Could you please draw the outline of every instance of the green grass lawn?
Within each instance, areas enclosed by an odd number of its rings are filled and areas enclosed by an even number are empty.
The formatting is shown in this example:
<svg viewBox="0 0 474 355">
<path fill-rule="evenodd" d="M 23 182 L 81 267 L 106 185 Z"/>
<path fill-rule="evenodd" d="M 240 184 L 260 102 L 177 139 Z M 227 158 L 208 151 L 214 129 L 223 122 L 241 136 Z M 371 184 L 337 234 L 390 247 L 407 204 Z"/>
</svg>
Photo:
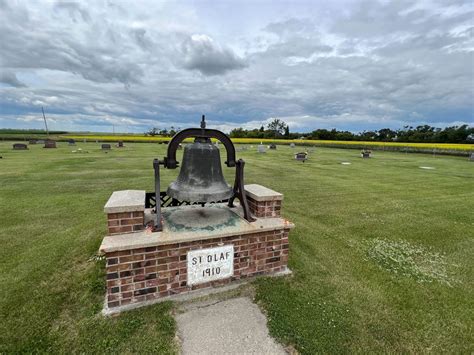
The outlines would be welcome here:
<svg viewBox="0 0 474 355">
<path fill-rule="evenodd" d="M 297 225 L 290 235 L 290 267 L 293 271 L 293 277 L 274 279 L 260 279 L 255 282 L 257 301 L 267 313 L 271 334 L 302 353 L 393 352 L 473 353 L 474 349 L 473 327 L 474 323 L 474 164 L 465 158 L 382 152 L 375 152 L 373 159 L 360 159 L 356 150 L 317 148 L 305 164 L 292 160 L 295 150 L 285 146 L 261 155 L 250 148 L 237 154 L 246 161 L 246 182 L 262 184 L 284 194 L 283 215 Z M 157 144 L 126 144 L 126 148 L 105 153 L 93 142 L 70 147 L 65 143 L 58 143 L 58 149 L 43 149 L 41 145 L 31 146 L 29 151 L 12 151 L 12 142 L 2 142 L 0 146 L 0 261 L 0 353 L 34 352 L 85 353 L 151 352 L 176 353 L 173 303 L 168 302 L 124 313 L 114 318 L 103 318 L 99 313 L 103 304 L 105 288 L 103 263 L 93 258 L 106 232 L 106 222 L 103 206 L 114 189 L 153 189 L 152 158 L 163 156 L 166 146 Z M 162 170 L 163 183 L 166 187 L 177 175 L 178 170 Z M 233 182 L 233 170 L 224 167 L 227 180 Z M 77 147 L 89 153 L 71 153 Z"/>
</svg>

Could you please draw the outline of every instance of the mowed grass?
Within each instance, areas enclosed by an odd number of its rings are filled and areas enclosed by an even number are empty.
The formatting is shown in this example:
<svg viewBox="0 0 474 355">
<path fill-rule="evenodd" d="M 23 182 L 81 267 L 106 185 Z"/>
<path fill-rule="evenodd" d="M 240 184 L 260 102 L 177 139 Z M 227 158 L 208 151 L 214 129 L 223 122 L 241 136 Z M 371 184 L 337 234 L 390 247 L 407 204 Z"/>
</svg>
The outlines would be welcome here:
<svg viewBox="0 0 474 355">
<path fill-rule="evenodd" d="M 266 312 L 272 336 L 304 353 L 395 352 L 473 353 L 474 349 L 473 327 L 474 323 L 474 164 L 465 158 L 375 151 L 373 159 L 361 159 L 357 150 L 317 148 L 305 164 L 293 160 L 292 154 L 299 150 L 281 146 L 275 151 L 259 154 L 254 146 L 237 154 L 246 161 L 246 183 L 260 183 L 284 194 L 283 215 L 297 225 L 290 235 L 290 267 L 294 273 L 292 277 L 260 279 L 255 283 L 257 301 Z M 175 339 L 175 325 L 172 315 L 174 304 L 168 302 L 124 313 L 111 319 L 100 316 L 105 290 L 103 262 L 94 258 L 107 228 L 103 207 L 113 190 L 132 189 L 153 190 L 152 158 L 164 156 L 166 145 L 146 143 L 126 144 L 125 148 L 102 152 L 98 143 L 78 143 L 74 148 L 58 142 L 58 149 L 43 149 L 41 145 L 32 145 L 28 151 L 11 151 L 12 142 L 0 143 L 0 186 L 0 353 L 34 352 L 77 353 L 174 353 L 178 351 Z M 167 186 L 177 175 L 178 170 L 162 170 L 163 185 Z M 227 181 L 233 181 L 233 169 L 224 168 Z M 71 153 L 79 147 L 89 153 Z"/>
</svg>

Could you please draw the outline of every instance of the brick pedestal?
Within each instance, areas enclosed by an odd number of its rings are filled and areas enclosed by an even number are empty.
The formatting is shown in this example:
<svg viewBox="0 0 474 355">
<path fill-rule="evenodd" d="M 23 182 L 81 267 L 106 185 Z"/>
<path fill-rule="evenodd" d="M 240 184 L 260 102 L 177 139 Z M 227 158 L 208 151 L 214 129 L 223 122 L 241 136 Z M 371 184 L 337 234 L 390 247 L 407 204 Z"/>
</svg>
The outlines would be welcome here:
<svg viewBox="0 0 474 355">
<path fill-rule="evenodd" d="M 288 229 L 221 238 L 135 249 L 106 253 L 107 261 L 107 306 L 111 308 L 146 301 L 203 288 L 212 287 L 228 284 L 234 281 L 260 275 L 277 273 L 286 270 L 288 258 L 289 246 L 288 238 L 289 228 Z M 234 244 L 234 275 L 229 278 L 191 286 L 187 286 L 187 252 L 195 249 L 210 248 L 229 244 Z"/>
<path fill-rule="evenodd" d="M 288 271 L 287 266 L 289 251 L 289 230 L 295 226 L 280 217 L 282 195 L 258 185 L 249 185 L 248 195 L 252 196 L 252 211 L 257 218 L 255 222 L 249 223 L 241 217 L 243 213 L 240 207 L 230 209 L 224 204 L 217 204 L 209 207 L 191 206 L 166 208 L 163 232 L 145 231 L 133 232 L 130 227 L 147 217 L 151 211 L 146 210 L 140 211 L 118 212 L 120 200 L 127 201 L 127 208 L 139 209 L 136 204 L 134 208 L 129 197 L 134 194 L 134 201 L 139 201 L 142 195 L 138 193 L 115 192 L 106 208 L 106 212 L 112 208 L 113 213 L 108 213 L 108 221 L 119 226 L 109 226 L 109 236 L 105 237 L 100 249 L 106 258 L 107 291 L 106 302 L 106 311 L 120 310 L 149 301 L 156 301 L 167 297 L 200 289 L 221 286 L 240 280 L 257 276 L 282 274 Z M 188 283 L 188 251 L 221 247 L 233 245 L 234 254 L 232 258 L 233 273 L 222 279 L 190 285 Z M 166 220 L 167 215 L 183 213 L 187 216 L 211 215 L 214 211 L 219 216 L 229 214 L 231 223 L 224 223 L 215 227 L 207 226 L 205 221 L 200 221 L 189 217 L 180 224 L 171 219 Z M 118 231 L 126 227 L 125 234 Z M 188 222 L 191 227 L 182 227 Z"/>
<path fill-rule="evenodd" d="M 107 213 L 108 233 L 110 235 L 122 234 L 139 231 L 144 229 L 145 192 L 140 190 L 125 190 L 123 191 L 117 191 L 112 194 L 104 208 L 105 213 Z"/>
<path fill-rule="evenodd" d="M 249 185 L 245 185 L 245 188 L 250 210 L 252 214 L 256 217 L 260 218 L 279 217 L 281 216 L 281 208 L 283 197 L 283 195 L 279 193 L 260 185 L 254 184 Z"/>
</svg>

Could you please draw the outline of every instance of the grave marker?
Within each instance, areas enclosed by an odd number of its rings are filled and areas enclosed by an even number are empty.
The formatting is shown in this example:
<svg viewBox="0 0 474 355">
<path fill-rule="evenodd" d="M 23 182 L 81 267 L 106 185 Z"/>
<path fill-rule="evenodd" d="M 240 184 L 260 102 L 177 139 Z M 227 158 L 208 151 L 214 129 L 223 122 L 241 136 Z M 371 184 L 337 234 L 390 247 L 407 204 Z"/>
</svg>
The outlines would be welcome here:
<svg viewBox="0 0 474 355">
<path fill-rule="evenodd" d="M 20 143 L 16 143 L 14 144 L 13 145 L 13 150 L 28 150 L 28 148 L 26 144 Z"/>
<path fill-rule="evenodd" d="M 304 152 L 300 152 L 295 154 L 295 160 L 300 161 L 304 162 L 303 163 L 307 160 L 308 156 L 308 153 Z"/>
<path fill-rule="evenodd" d="M 44 148 L 56 148 L 56 142 L 51 140 L 48 140 L 44 142 Z"/>
</svg>

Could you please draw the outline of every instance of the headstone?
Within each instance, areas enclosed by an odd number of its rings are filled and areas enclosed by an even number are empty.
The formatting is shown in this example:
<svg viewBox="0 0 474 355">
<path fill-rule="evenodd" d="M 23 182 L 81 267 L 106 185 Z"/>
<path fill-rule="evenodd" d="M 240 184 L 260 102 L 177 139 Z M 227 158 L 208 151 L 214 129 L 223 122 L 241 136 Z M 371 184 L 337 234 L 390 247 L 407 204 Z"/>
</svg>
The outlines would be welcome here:
<svg viewBox="0 0 474 355">
<path fill-rule="evenodd" d="M 371 151 L 369 150 L 365 150 L 361 151 L 361 157 L 364 158 L 370 158 L 371 156 Z"/>
<path fill-rule="evenodd" d="M 27 150 L 28 148 L 26 144 L 20 143 L 16 143 L 14 144 L 13 145 L 13 150 Z"/>
<path fill-rule="evenodd" d="M 300 161 L 304 162 L 303 163 L 307 160 L 308 156 L 309 155 L 305 152 L 300 152 L 295 154 L 295 160 Z"/>
<path fill-rule="evenodd" d="M 259 144 L 261 145 L 258 145 L 257 149 L 258 153 L 266 153 L 266 150 L 264 145 L 263 144 Z"/>
<path fill-rule="evenodd" d="M 75 140 L 73 139 L 69 139 L 68 141 L 68 145 L 71 146 L 75 146 L 76 144 L 75 145 Z"/>
<path fill-rule="evenodd" d="M 295 144 L 293 143 L 291 143 L 290 146 L 291 148 L 295 148 Z"/>
<path fill-rule="evenodd" d="M 123 141 L 118 141 L 117 147 L 119 148 L 123 148 L 124 146 Z"/>
<path fill-rule="evenodd" d="M 270 144 L 269 147 L 269 149 L 276 150 L 276 145 L 274 144 Z"/>
<path fill-rule="evenodd" d="M 469 159 L 470 161 L 474 161 L 474 153 L 471 153 Z"/>
<path fill-rule="evenodd" d="M 111 145 L 109 144 L 102 144 L 101 147 L 102 150 L 109 150 L 111 149 Z"/>
<path fill-rule="evenodd" d="M 184 149 L 183 148 L 183 146 L 181 143 L 179 144 L 177 149 L 180 150 Z"/>
<path fill-rule="evenodd" d="M 48 140 L 44 142 L 44 148 L 56 148 L 56 142 L 51 140 Z"/>
<path fill-rule="evenodd" d="M 32 144 L 37 144 L 37 140 L 33 139 L 31 140 L 29 140 L 29 144 L 31 145 Z"/>
<path fill-rule="evenodd" d="M 45 144 L 45 141 L 43 140 L 39 140 L 38 139 L 37 144 Z"/>
</svg>

